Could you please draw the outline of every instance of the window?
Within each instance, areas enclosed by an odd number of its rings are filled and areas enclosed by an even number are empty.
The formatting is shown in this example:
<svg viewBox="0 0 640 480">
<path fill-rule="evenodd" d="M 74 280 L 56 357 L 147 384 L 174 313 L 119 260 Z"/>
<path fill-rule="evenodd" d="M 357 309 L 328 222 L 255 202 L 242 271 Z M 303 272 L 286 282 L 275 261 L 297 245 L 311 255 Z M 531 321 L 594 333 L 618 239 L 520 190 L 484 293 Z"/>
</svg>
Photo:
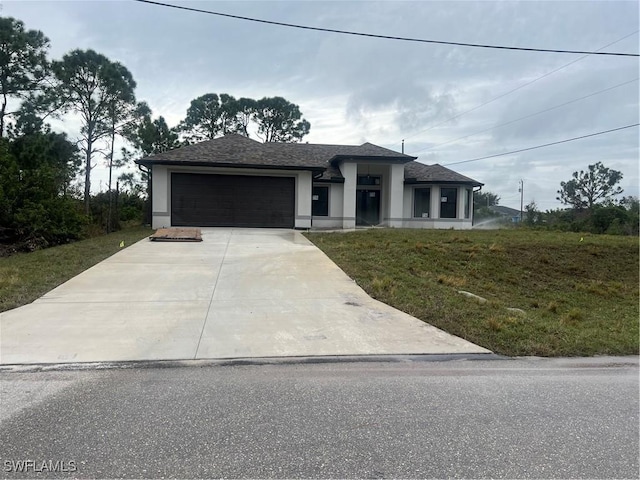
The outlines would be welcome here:
<svg viewBox="0 0 640 480">
<path fill-rule="evenodd" d="M 430 188 L 415 188 L 414 191 L 414 212 L 413 216 L 416 218 L 430 218 L 430 195 L 431 193 Z"/>
<path fill-rule="evenodd" d="M 363 175 L 358 175 L 357 178 L 357 185 L 372 186 L 374 185 L 377 186 L 381 184 L 381 177 L 379 176 Z"/>
<path fill-rule="evenodd" d="M 328 205 L 329 187 L 324 186 L 318 187 L 314 186 L 312 192 L 312 216 L 328 216 Z"/>
<path fill-rule="evenodd" d="M 464 217 L 465 219 L 469 219 L 471 215 L 472 207 L 473 194 L 471 189 L 466 189 L 464 190 L 465 194 L 465 206 Z"/>
<path fill-rule="evenodd" d="M 440 188 L 440 218 L 457 218 L 457 200 L 458 188 Z"/>
</svg>

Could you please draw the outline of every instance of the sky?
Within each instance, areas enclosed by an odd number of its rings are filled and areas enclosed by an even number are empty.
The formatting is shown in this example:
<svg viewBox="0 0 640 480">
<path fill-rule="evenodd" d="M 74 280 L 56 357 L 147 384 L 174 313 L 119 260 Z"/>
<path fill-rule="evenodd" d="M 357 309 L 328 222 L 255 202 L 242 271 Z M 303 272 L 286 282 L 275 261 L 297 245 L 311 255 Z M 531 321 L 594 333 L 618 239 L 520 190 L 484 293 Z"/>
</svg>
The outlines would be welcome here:
<svg viewBox="0 0 640 480">
<path fill-rule="evenodd" d="M 357 144 L 369 142 L 398 151 L 402 150 L 426 164 L 440 164 L 484 183 L 483 190 L 499 194 L 501 205 L 520 208 L 519 182 L 524 181 L 523 204 L 534 201 L 542 211 L 563 207 L 556 199 L 561 180 L 570 181 L 572 173 L 599 162 L 623 173 L 624 195 L 639 196 L 639 131 L 636 127 L 553 146 L 471 162 L 465 161 L 554 142 L 639 123 L 639 58 L 486 49 L 369 38 L 282 27 L 145 4 L 132 1 L 0 1 L 1 15 L 21 19 L 28 29 L 39 29 L 51 40 L 50 59 L 59 59 L 72 49 L 92 49 L 128 67 L 137 83 L 136 98 L 149 104 L 155 116 L 163 115 L 171 127 L 177 125 L 184 117 L 191 100 L 206 93 L 227 93 L 236 97 L 256 98 L 281 96 L 298 105 L 311 126 L 308 143 Z M 166 1 L 165 3 L 281 22 L 385 35 L 445 41 L 551 49 L 595 51 L 611 44 L 602 51 L 639 53 L 639 2 L 635 1 L 463 1 L 374 2 L 370 1 Z M 55 129 L 77 139 L 79 121 L 69 115 L 52 124 Z M 107 174 L 102 161 L 92 175 L 93 191 L 105 190 Z"/>
</svg>

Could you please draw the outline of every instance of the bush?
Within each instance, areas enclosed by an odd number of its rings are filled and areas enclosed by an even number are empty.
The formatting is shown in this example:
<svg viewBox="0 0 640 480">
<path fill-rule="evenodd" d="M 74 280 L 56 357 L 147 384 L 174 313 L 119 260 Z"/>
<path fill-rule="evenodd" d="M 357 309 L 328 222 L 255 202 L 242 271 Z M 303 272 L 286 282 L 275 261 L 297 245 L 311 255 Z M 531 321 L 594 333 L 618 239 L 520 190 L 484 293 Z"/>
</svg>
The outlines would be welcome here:
<svg viewBox="0 0 640 480">
<path fill-rule="evenodd" d="M 628 219 L 628 215 L 627 211 L 624 207 L 615 205 L 609 206 L 595 206 L 591 216 L 591 232 L 599 234 L 606 233 L 612 226 L 615 221 L 614 231 L 618 231 L 622 234 L 624 225 Z"/>
<path fill-rule="evenodd" d="M 70 179 L 76 170 L 77 162 L 75 146 L 66 140 L 64 135 L 45 132 L 26 135 L 11 140 L 1 139 L 0 150 L 0 224 L 4 244 L 12 244 L 16 250 L 29 250 L 64 243 L 80 238 L 83 226 L 87 221 L 80 208 L 79 201 L 66 194 Z"/>
</svg>

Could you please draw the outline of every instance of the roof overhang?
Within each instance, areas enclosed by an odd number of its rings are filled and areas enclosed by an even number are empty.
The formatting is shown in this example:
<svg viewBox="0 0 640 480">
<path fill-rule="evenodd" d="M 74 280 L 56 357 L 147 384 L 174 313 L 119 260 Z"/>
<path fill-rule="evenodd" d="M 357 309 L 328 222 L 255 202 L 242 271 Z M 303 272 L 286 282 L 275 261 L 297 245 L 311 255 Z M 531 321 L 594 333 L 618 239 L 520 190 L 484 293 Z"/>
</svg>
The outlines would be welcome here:
<svg viewBox="0 0 640 480">
<path fill-rule="evenodd" d="M 325 178 L 313 179 L 314 183 L 345 183 L 345 179 L 342 177 L 334 177 L 336 176 L 329 178 Z"/>
<path fill-rule="evenodd" d="M 231 163 L 227 162 L 223 163 L 215 163 L 199 161 L 173 161 L 169 160 L 161 161 L 154 160 L 146 162 L 144 158 L 135 161 L 136 164 L 151 167 L 155 165 L 199 167 L 222 168 L 254 169 L 275 170 L 288 170 L 301 171 L 324 172 L 327 167 L 313 166 L 270 165 L 260 164 L 238 163 Z"/>
<path fill-rule="evenodd" d="M 484 186 L 484 184 L 480 182 L 460 181 L 439 181 L 435 180 L 425 181 L 420 181 L 414 178 L 406 178 L 404 181 L 405 184 L 410 185 L 439 185 L 443 184 L 454 185 L 461 185 L 480 186 Z"/>
<path fill-rule="evenodd" d="M 337 155 L 328 160 L 332 165 L 336 165 L 341 162 L 360 162 L 364 161 L 369 162 L 385 164 L 406 164 L 418 158 L 405 155 L 401 156 L 365 156 L 343 155 Z"/>
</svg>

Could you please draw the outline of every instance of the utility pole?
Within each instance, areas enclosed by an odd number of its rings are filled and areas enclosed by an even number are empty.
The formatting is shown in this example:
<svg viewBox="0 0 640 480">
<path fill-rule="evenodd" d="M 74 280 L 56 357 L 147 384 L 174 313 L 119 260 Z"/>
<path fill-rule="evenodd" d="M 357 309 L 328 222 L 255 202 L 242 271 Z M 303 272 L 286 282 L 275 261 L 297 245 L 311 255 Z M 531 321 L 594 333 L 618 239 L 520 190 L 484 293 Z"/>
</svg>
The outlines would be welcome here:
<svg viewBox="0 0 640 480">
<path fill-rule="evenodd" d="M 520 185 L 519 190 L 521 199 L 520 197 L 521 202 L 520 203 L 520 224 L 522 224 L 523 218 L 523 195 L 524 191 L 523 184 L 523 180 L 521 179 L 519 183 L 520 183 Z"/>
</svg>

